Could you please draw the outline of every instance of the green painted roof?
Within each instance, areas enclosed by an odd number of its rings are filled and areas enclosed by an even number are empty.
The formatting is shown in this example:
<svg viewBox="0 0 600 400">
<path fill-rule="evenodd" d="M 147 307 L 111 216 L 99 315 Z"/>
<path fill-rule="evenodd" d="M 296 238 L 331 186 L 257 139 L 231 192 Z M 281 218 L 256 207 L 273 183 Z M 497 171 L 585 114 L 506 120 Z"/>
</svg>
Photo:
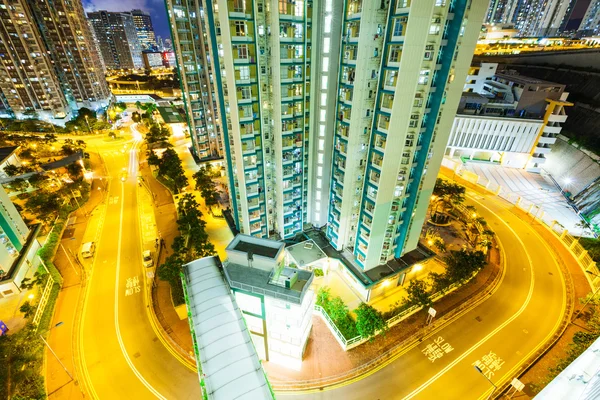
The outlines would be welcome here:
<svg viewBox="0 0 600 400">
<path fill-rule="evenodd" d="M 162 118 L 167 124 L 178 123 L 184 123 L 185 121 L 177 111 L 172 107 L 157 107 L 158 110 Z"/>
</svg>

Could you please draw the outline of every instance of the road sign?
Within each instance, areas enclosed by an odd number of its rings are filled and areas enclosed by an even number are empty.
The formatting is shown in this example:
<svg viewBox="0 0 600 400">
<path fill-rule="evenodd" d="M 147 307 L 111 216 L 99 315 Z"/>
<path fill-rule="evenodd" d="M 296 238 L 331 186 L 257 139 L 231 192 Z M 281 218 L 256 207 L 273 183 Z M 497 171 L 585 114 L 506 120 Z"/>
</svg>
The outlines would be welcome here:
<svg viewBox="0 0 600 400">
<path fill-rule="evenodd" d="M 521 381 L 516 378 L 512 378 L 514 379 L 511 382 L 511 386 L 512 386 L 518 391 L 522 391 L 525 385 Z"/>
<path fill-rule="evenodd" d="M 436 310 L 430 307 L 428 311 L 429 315 L 431 315 L 433 317 L 437 316 L 436 315 Z"/>
</svg>

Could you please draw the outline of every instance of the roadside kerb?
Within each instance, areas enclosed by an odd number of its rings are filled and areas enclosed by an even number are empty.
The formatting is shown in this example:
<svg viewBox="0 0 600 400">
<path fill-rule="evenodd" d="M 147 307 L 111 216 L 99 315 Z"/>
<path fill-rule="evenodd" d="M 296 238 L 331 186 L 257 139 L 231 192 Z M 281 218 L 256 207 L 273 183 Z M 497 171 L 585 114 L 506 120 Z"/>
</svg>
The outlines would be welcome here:
<svg viewBox="0 0 600 400">
<path fill-rule="evenodd" d="M 505 264 L 506 258 L 503 246 L 498 239 L 501 255 L 499 265 L 499 271 L 493 276 L 492 281 L 483 285 L 484 289 L 472 294 L 465 299 L 462 304 L 442 316 L 410 337 L 382 354 L 378 357 L 360 366 L 340 374 L 317 379 L 298 381 L 275 381 L 271 379 L 271 383 L 275 391 L 283 392 L 306 391 L 317 391 L 342 385 L 352 381 L 368 377 L 393 361 L 432 335 L 480 304 L 492 295 L 498 288 L 505 274 Z M 411 315 L 420 311 L 419 309 L 411 312 Z"/>
<path fill-rule="evenodd" d="M 167 350 L 183 364 L 194 372 L 197 371 L 195 362 L 195 358 L 190 355 L 170 337 L 158 319 L 154 305 L 153 296 L 153 292 L 154 280 L 157 279 L 156 272 L 157 264 L 152 279 L 144 272 L 145 292 L 145 300 L 148 306 L 147 308 L 150 322 L 155 332 Z M 142 213 L 141 209 L 143 201 L 153 202 L 153 197 L 151 196 L 138 185 L 136 191 L 138 199 L 138 220 L 140 224 L 140 238 L 143 244 L 143 237 L 144 225 L 140 214 Z M 152 206 L 152 218 L 155 219 L 154 210 L 154 206 Z M 142 199 L 147 196 L 147 199 Z"/>
<path fill-rule="evenodd" d="M 499 380 L 499 388 L 497 392 L 492 398 L 497 399 L 503 397 L 510 387 L 510 377 L 519 378 L 525 373 L 542 357 L 554 346 L 564 333 L 570 322 L 574 307 L 574 290 L 572 278 L 562 259 L 552 246 L 548 246 L 554 254 L 566 284 L 566 296 L 567 302 L 561 323 L 550 339 L 540 345 L 541 347 L 534 351 L 534 352 L 524 364 L 518 365 L 506 374 L 503 378 Z M 582 260 L 589 256 L 585 250 L 577 243 L 577 239 L 568 234 L 568 230 L 564 229 L 558 229 L 556 221 L 549 223 L 543 219 L 543 209 L 536 205 L 531 205 L 523 204 L 520 197 L 516 198 L 515 202 L 512 201 L 511 196 L 502 196 L 500 186 L 495 194 L 512 204 L 519 210 L 532 218 L 531 222 L 536 220 L 556 238 L 566 248 L 576 261 L 583 271 L 592 289 L 595 290 L 594 281 L 591 280 L 586 272 L 594 269 L 597 273 L 598 269 L 594 262 L 582 264 Z M 482 187 L 478 184 L 467 180 L 465 180 L 479 190 L 483 189 L 489 191 L 488 187 Z M 542 241 L 547 242 L 536 231 L 532 228 L 534 232 Z M 456 180 L 457 176 L 455 170 L 451 180 Z M 575 254 L 574 249 L 579 250 L 580 254 Z M 514 210 L 510 210 L 513 214 L 518 215 Z M 533 207 L 537 208 L 534 214 Z M 581 247 L 581 251 L 576 247 L 577 246 Z M 458 176 L 461 181 L 463 177 Z M 542 214 L 538 213 L 542 209 Z"/>
<path fill-rule="evenodd" d="M 571 275 L 564 263 L 562 258 L 558 255 L 555 249 L 551 246 L 549 246 L 554 254 L 566 284 L 566 296 L 567 302 L 564 315 L 560 325 L 550 340 L 540 349 L 524 364 L 515 370 L 518 372 L 509 371 L 509 373 L 512 377 L 519 378 L 524 374 L 542 357 L 553 347 L 562 336 L 569 325 L 573 314 L 575 304 L 574 297 L 574 287 Z M 510 387 L 510 375 L 503 385 L 499 387 L 498 394 L 494 396 L 495 400 L 501 397 L 506 393 Z M 540 240 L 544 240 L 541 236 Z M 534 231 L 538 236 L 540 235 Z"/>
</svg>

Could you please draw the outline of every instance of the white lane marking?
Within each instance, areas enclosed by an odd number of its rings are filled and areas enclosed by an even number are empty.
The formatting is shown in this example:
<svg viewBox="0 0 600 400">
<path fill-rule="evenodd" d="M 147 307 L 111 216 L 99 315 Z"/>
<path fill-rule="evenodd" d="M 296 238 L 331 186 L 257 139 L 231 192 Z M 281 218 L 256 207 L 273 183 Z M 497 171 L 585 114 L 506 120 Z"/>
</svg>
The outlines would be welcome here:
<svg viewBox="0 0 600 400">
<path fill-rule="evenodd" d="M 503 220 L 500 216 L 478 201 L 474 199 L 471 199 L 494 215 L 513 233 L 523 248 L 527 257 L 530 268 L 531 281 L 528 294 L 525 301 L 517 312 L 482 339 L 449 364 L 426 382 L 405 397 L 406 400 L 412 398 L 421 392 L 429 386 L 436 380 L 460 362 L 505 327 L 522 314 L 526 308 L 530 301 L 533 293 L 535 279 L 533 269 L 533 263 L 524 243 L 511 226 Z"/>
<path fill-rule="evenodd" d="M 144 386 L 146 386 L 157 398 L 166 400 L 166 398 L 160 394 L 157 390 L 153 388 L 151 384 L 147 382 L 139 371 L 135 367 L 128 354 L 121 336 L 118 318 L 119 292 L 119 280 L 121 260 L 122 243 L 123 237 L 122 233 L 123 229 L 124 201 L 121 201 L 119 229 L 117 256 L 116 273 L 115 284 L 115 296 L 114 313 L 115 317 L 114 321 L 118 342 L 125 359 L 132 371 Z M 124 198 L 124 182 L 121 185 L 121 197 Z"/>
</svg>

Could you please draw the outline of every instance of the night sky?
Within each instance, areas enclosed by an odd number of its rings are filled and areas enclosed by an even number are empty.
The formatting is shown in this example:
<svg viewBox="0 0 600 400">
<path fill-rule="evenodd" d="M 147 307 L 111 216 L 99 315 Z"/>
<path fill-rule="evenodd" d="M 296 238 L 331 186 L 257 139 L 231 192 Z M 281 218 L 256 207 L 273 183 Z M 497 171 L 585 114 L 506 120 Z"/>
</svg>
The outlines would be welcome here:
<svg viewBox="0 0 600 400">
<path fill-rule="evenodd" d="M 161 36 L 163 39 L 170 38 L 170 33 L 164 0 L 82 0 L 86 12 L 97 10 L 118 11 L 130 11 L 133 9 L 141 9 L 150 13 L 156 36 Z"/>
</svg>

